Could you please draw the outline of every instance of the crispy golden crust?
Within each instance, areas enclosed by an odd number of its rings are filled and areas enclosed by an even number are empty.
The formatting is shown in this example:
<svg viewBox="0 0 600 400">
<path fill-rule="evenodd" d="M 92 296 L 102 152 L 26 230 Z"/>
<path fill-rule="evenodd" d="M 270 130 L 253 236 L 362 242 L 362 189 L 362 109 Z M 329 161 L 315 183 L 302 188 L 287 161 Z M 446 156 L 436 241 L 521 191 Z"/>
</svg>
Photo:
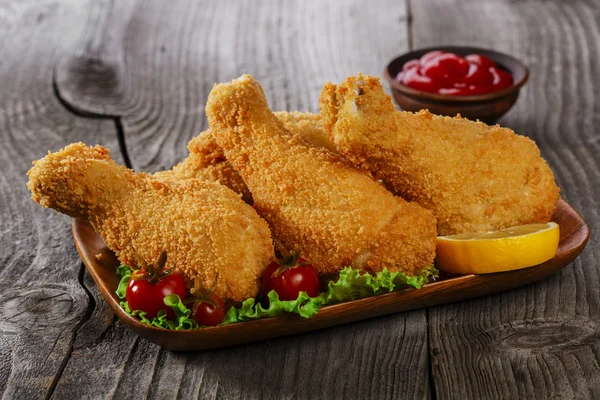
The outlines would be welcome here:
<svg viewBox="0 0 600 400">
<path fill-rule="evenodd" d="M 209 96 L 206 110 L 213 135 L 234 167 L 239 171 L 253 194 L 255 209 L 269 222 L 275 237 L 290 249 L 301 249 L 304 255 L 323 274 L 335 272 L 345 265 L 377 271 L 386 267 L 391 270 L 413 274 L 433 262 L 436 237 L 435 220 L 429 211 L 394 196 L 367 174 L 356 170 L 327 150 L 311 146 L 288 131 L 269 109 L 261 87 L 252 77 L 245 75 L 231 83 L 216 85 Z"/>
<path fill-rule="evenodd" d="M 316 114 L 296 112 L 290 112 L 283 111 L 279 112 L 274 112 L 274 114 L 283 124 L 286 129 L 293 135 L 297 135 L 302 139 L 315 146 L 325 148 L 330 151 L 336 152 L 335 145 L 330 141 L 328 136 L 324 130 L 320 114 Z"/>
<path fill-rule="evenodd" d="M 237 171 L 227 161 L 223 152 L 212 136 L 210 130 L 206 130 L 198 136 L 193 138 L 188 144 L 189 156 L 171 170 L 158 172 L 153 175 L 159 179 L 169 181 L 183 180 L 193 178 L 216 181 L 242 195 L 243 200 L 252 205 L 252 196 L 245 183 Z M 323 129 L 320 114 L 315 114 L 283 111 L 274 113 L 277 117 L 292 134 L 297 135 L 313 145 L 326 148 L 335 152 L 335 146 L 329 140 Z"/>
<path fill-rule="evenodd" d="M 45 207 L 49 207 L 75 218 L 87 219 L 101 236 L 108 247 L 115 252 L 120 261 L 135 268 L 143 264 L 155 262 L 163 249 L 168 253 L 167 267 L 176 267 L 190 281 L 199 276 L 204 289 L 209 289 L 218 273 L 219 278 L 214 292 L 221 298 L 239 301 L 258 295 L 260 274 L 272 259 L 273 250 L 268 226 L 251 207 L 239 199 L 238 195 L 218 183 L 191 179 L 182 183 L 162 182 L 145 173 L 138 174 L 115 163 L 110 157 L 107 149 L 100 146 L 89 147 L 77 142 L 34 163 L 34 167 L 28 172 L 29 178 L 28 186 L 33 199 Z"/>
<path fill-rule="evenodd" d="M 549 221 L 559 196 L 552 172 L 532 140 L 515 134 L 512 130 L 459 118 L 435 116 L 425 110 L 418 113 L 400 112 L 395 109 L 390 97 L 385 94 L 377 78 L 361 75 L 347 79 L 340 85 L 326 84 L 323 89 L 320 101 L 325 130 L 340 152 L 357 166 L 369 170 L 392 191 L 433 211 L 438 221 L 438 234 L 443 235 L 468 232 L 484 232 L 522 224 Z"/>
<path fill-rule="evenodd" d="M 252 204 L 252 196 L 245 183 L 239 174 L 227 161 L 222 150 L 213 139 L 209 130 L 203 132 L 198 136 L 193 138 L 188 144 L 189 156 L 170 170 L 155 173 L 154 177 L 160 180 L 170 182 L 176 182 L 191 179 L 197 179 L 206 180 L 219 183 L 242 195 L 242 199 L 247 203 Z"/>
</svg>

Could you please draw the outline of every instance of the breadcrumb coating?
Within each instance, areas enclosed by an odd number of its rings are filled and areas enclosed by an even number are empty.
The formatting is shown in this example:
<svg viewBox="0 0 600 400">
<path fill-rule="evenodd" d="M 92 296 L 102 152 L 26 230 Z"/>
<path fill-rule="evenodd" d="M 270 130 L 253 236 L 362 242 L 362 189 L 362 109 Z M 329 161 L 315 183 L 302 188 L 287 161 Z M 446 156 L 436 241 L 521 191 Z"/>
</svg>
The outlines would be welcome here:
<svg viewBox="0 0 600 400">
<path fill-rule="evenodd" d="M 371 172 L 393 192 L 432 211 L 437 219 L 437 227 L 439 235 L 445 235 L 469 232 L 485 232 L 528 223 L 543 223 L 549 221 L 559 196 L 552 172 L 533 141 L 506 128 L 470 121 L 459 116 L 455 118 L 432 115 L 426 110 L 416 113 L 397 111 L 390 98 L 384 92 L 378 78 L 360 75 L 347 78 L 341 85 L 325 84 L 320 99 L 320 106 L 325 129 L 338 151 L 357 166 Z"/>
<path fill-rule="evenodd" d="M 417 273 L 433 262 L 436 242 L 435 220 L 431 212 L 415 204 L 394 196 L 368 174 L 357 170 L 331 152 L 308 144 L 297 136 L 293 136 L 269 109 L 261 86 L 251 76 L 245 75 L 231 83 L 215 85 L 209 96 L 206 109 L 211 131 L 229 161 L 244 179 L 254 197 L 254 207 L 268 222 L 276 238 L 289 249 L 301 250 L 305 258 L 310 261 L 321 274 L 334 273 L 345 265 L 365 270 L 378 271 L 387 268 L 392 271 L 401 271 L 410 275 Z"/>
<path fill-rule="evenodd" d="M 170 170 L 158 172 L 154 174 L 154 178 L 167 182 L 178 182 L 190 179 L 197 179 L 206 180 L 212 182 L 217 182 L 229 188 L 235 192 L 241 195 L 243 200 L 248 204 L 252 204 L 252 196 L 245 183 L 239 174 L 227 161 L 222 150 L 213 139 L 209 129 L 199 135 L 191 139 L 188 145 L 189 154 L 187 158 L 175 166 Z"/>
<path fill-rule="evenodd" d="M 242 178 L 226 159 L 222 149 L 218 146 L 209 129 L 191 139 L 188 145 L 189 156 L 170 170 L 153 174 L 156 178 L 168 181 L 195 178 L 216 181 L 242 195 L 243 200 L 250 204 L 253 202 L 251 194 Z M 274 113 L 277 117 L 292 134 L 297 135 L 313 145 L 326 148 L 335 152 L 335 147 L 324 132 L 320 114 L 281 111 Z"/>
<path fill-rule="evenodd" d="M 88 147 L 81 143 L 74 143 L 37 161 L 28 173 L 29 181 L 27 185 L 34 200 L 44 207 L 51 208 L 75 218 L 88 220 L 110 249 L 114 251 L 121 262 L 134 268 L 150 263 L 155 263 L 163 249 L 167 252 L 167 268 L 174 267 L 190 282 L 198 275 L 205 290 L 209 289 L 218 275 L 215 292 L 220 298 L 237 302 L 258 295 L 260 275 L 273 258 L 273 247 L 267 223 L 233 191 L 217 183 L 191 179 L 178 183 L 160 181 L 145 173 L 136 173 L 114 162 L 106 148 L 100 146 Z"/>
<path fill-rule="evenodd" d="M 299 137 L 312 145 L 326 149 L 332 152 L 336 152 L 335 145 L 330 141 L 328 136 L 324 130 L 322 119 L 320 114 L 280 111 L 273 114 L 282 122 L 284 126 L 291 134 Z"/>
</svg>

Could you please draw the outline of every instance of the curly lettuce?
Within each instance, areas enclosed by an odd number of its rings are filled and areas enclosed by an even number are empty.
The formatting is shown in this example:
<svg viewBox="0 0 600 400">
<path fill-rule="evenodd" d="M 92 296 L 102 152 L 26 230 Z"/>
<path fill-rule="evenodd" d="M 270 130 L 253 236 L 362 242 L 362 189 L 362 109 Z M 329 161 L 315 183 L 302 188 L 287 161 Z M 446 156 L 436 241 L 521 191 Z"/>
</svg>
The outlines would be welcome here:
<svg viewBox="0 0 600 400">
<path fill-rule="evenodd" d="M 266 317 L 273 317 L 288 313 L 297 314 L 304 318 L 309 318 L 315 315 L 322 306 L 339 303 L 410 288 L 420 288 L 438 276 L 438 270 L 431 264 L 418 275 L 414 276 L 408 276 L 400 272 L 391 272 L 386 269 L 375 274 L 363 273 L 350 267 L 346 267 L 340 271 L 338 279 L 328 283 L 327 290 L 321 293 L 316 297 L 309 297 L 305 292 L 301 292 L 296 300 L 286 301 L 280 300 L 277 294 L 274 290 L 267 294 L 268 306 L 265 306 L 254 298 L 245 299 L 239 307 L 230 307 L 221 325 L 253 320 Z M 180 330 L 195 329 L 200 326 L 190 317 L 191 311 L 176 294 L 165 297 L 165 304 L 173 309 L 176 316 L 175 320 L 167 320 L 165 310 L 161 310 L 157 316 L 151 319 L 145 317 L 146 313 L 139 310 L 130 310 L 125 298 L 126 289 L 131 277 L 131 269 L 124 265 L 120 265 L 117 270 L 117 275 L 121 277 L 116 294 L 122 300 L 120 304 L 127 313 L 139 319 L 142 323 L 167 329 Z"/>
<path fill-rule="evenodd" d="M 418 289 L 425 285 L 430 279 L 434 279 L 438 277 L 438 271 L 432 264 L 423 270 L 419 275 L 413 276 L 408 276 L 400 272 L 391 272 L 385 269 L 374 275 L 369 273 L 362 273 L 358 270 L 348 267 L 340 271 L 339 278 L 335 281 L 329 282 L 327 291 L 320 295 L 325 295 L 325 304 L 331 304 L 359 299 L 371 296 L 409 288 L 414 288 Z"/>
<path fill-rule="evenodd" d="M 138 319 L 145 324 L 171 330 L 184 330 L 195 329 L 199 327 L 194 319 L 190 318 L 191 312 L 185 305 L 178 295 L 172 294 L 173 295 L 166 296 L 164 300 L 165 305 L 169 306 L 174 312 L 176 317 L 175 320 L 167 319 L 167 314 L 165 310 L 160 310 L 156 316 L 150 319 L 146 318 L 146 312 L 138 310 L 131 310 L 126 300 L 119 303 L 126 313 Z"/>
<path fill-rule="evenodd" d="M 170 307 L 174 312 L 176 317 L 175 320 L 168 320 L 166 311 L 163 309 L 154 317 L 150 319 L 146 318 L 147 313 L 140 310 L 131 310 L 125 298 L 127 287 L 131 278 L 131 268 L 125 265 L 120 265 L 117 269 L 116 273 L 121 278 L 116 293 L 117 297 L 121 300 L 120 305 L 126 313 L 136 318 L 145 324 L 166 329 L 179 330 L 195 329 L 199 327 L 194 319 L 190 317 L 191 311 L 183 302 L 178 295 L 174 294 L 165 297 L 164 300 L 165 305 Z"/>
</svg>

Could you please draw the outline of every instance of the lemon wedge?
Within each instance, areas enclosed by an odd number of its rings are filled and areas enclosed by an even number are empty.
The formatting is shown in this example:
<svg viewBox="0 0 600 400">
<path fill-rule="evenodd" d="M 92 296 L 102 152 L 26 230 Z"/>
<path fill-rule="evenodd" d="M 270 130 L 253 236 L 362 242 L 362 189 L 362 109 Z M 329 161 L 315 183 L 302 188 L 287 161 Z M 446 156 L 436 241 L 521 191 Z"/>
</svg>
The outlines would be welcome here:
<svg viewBox="0 0 600 400">
<path fill-rule="evenodd" d="M 553 222 L 545 224 L 534 224 L 522 225 L 488 233 L 469 233 L 437 237 L 437 243 L 436 266 L 441 270 L 459 274 L 482 274 L 513 270 L 525 268 L 540 264 L 554 257 L 557 251 L 559 240 L 559 226 Z"/>
</svg>

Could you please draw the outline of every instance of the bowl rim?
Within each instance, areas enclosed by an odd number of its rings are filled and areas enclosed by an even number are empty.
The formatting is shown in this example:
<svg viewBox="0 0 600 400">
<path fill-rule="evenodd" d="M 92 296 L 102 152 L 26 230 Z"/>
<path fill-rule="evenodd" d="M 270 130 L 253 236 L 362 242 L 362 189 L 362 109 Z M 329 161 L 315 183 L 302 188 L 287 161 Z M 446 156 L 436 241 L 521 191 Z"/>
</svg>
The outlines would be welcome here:
<svg viewBox="0 0 600 400">
<path fill-rule="evenodd" d="M 392 88 L 408 96 L 413 97 L 426 98 L 432 100 L 455 103 L 476 102 L 494 100 L 510 96 L 519 90 L 529 80 L 529 70 L 525 64 L 513 56 L 491 49 L 487 49 L 478 47 L 453 45 L 429 47 L 416 49 L 399 55 L 390 60 L 386 66 L 384 72 L 384 76 Z M 508 88 L 493 92 L 484 94 L 469 96 L 461 96 L 445 95 L 417 90 L 401 84 L 396 81 L 390 74 L 390 66 L 399 59 L 415 53 L 426 52 L 438 50 L 442 51 L 453 52 L 459 49 L 467 49 L 471 52 L 478 53 L 484 52 L 492 55 L 492 61 L 497 62 L 494 56 L 504 57 L 509 59 L 523 69 L 524 73 L 523 77 Z"/>
</svg>

